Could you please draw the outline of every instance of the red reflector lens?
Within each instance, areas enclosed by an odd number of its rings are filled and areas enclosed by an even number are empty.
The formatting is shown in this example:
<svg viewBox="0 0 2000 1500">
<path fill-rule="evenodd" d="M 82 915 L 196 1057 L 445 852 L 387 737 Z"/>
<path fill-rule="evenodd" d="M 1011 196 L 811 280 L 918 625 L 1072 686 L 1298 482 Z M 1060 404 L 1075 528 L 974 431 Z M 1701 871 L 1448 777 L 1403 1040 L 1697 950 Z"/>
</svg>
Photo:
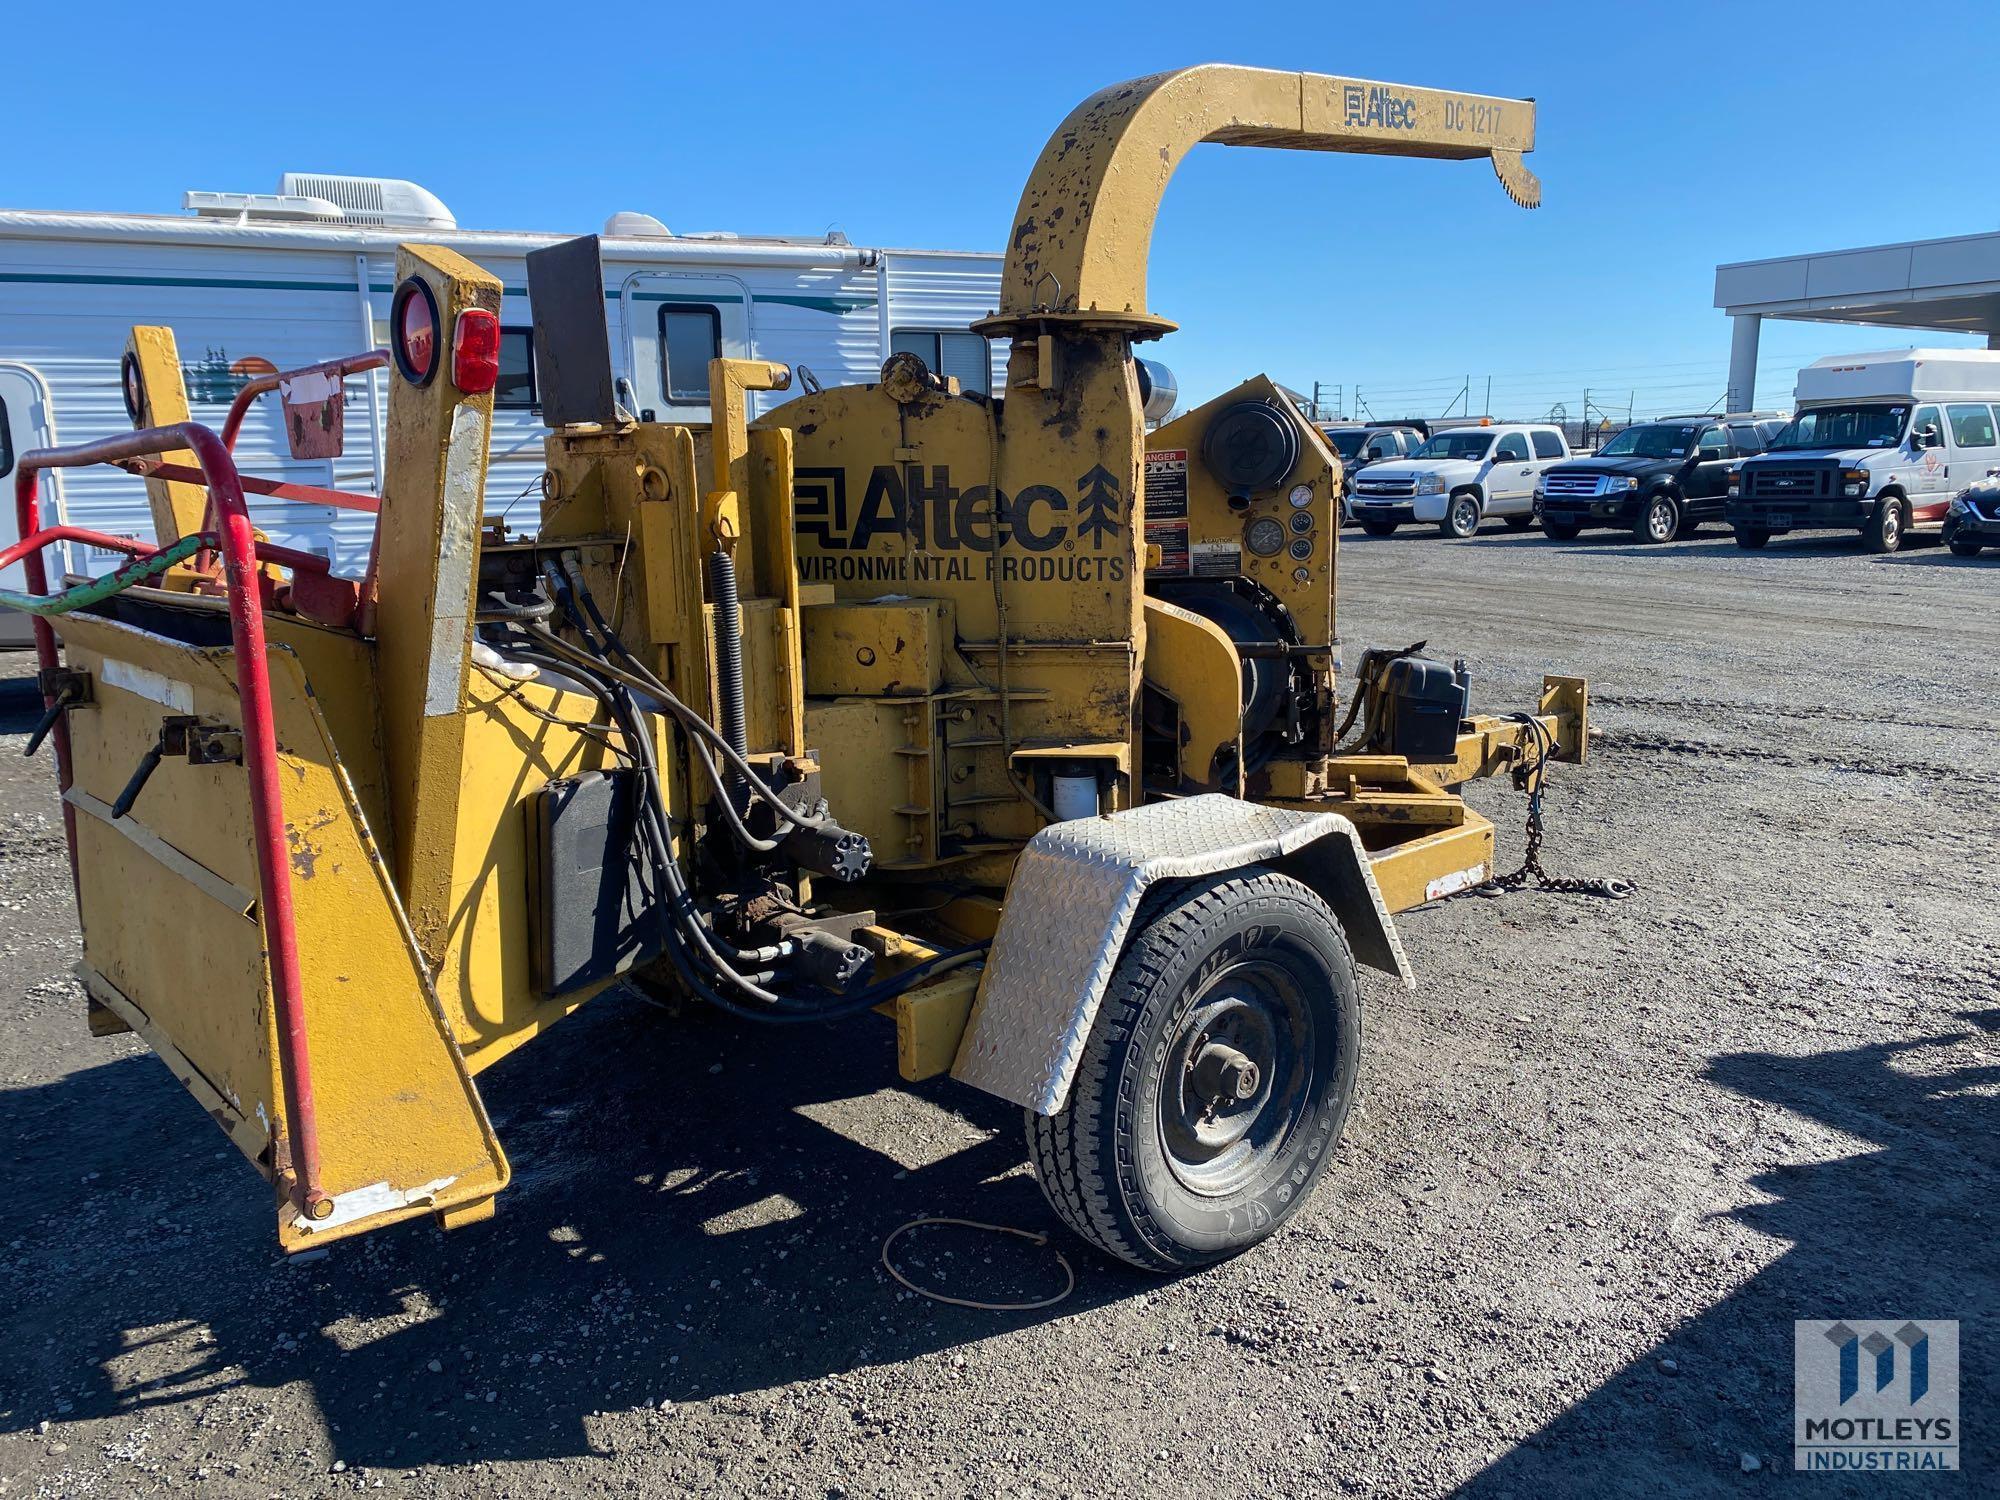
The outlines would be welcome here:
<svg viewBox="0 0 2000 1500">
<path fill-rule="evenodd" d="M 453 385 L 465 394 L 483 394 L 495 388 L 499 371 L 500 329 L 497 315 L 490 311 L 475 308 L 462 311 L 456 321 L 453 344 Z"/>
</svg>

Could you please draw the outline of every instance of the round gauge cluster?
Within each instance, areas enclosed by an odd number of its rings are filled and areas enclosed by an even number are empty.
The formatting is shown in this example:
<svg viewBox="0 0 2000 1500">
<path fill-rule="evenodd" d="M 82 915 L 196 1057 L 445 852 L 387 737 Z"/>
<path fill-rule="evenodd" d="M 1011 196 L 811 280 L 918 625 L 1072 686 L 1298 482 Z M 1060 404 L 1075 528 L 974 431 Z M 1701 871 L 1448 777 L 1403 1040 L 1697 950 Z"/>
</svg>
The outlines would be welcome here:
<svg viewBox="0 0 2000 1500">
<path fill-rule="evenodd" d="M 1296 510 L 1304 510 L 1313 503 L 1313 490 L 1309 484 L 1299 484 L 1292 488 L 1288 496 L 1288 503 Z"/>
<path fill-rule="evenodd" d="M 1298 512 L 1293 514 L 1290 520 L 1290 528 L 1295 535 L 1305 535 L 1311 533 L 1313 526 L 1313 516 L 1304 512 Z"/>
<path fill-rule="evenodd" d="M 1244 532 L 1245 544 L 1254 555 L 1261 557 L 1272 557 L 1282 551 L 1285 545 L 1285 530 L 1282 524 L 1274 518 L 1264 517 L 1250 522 Z"/>
</svg>

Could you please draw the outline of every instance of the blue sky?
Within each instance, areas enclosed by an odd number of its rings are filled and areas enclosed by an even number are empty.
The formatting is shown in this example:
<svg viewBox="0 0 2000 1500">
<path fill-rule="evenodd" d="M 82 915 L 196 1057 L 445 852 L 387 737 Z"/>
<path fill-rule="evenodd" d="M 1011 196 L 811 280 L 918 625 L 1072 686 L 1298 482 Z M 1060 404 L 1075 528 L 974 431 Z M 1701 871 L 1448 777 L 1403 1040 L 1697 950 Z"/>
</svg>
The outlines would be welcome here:
<svg viewBox="0 0 2000 1500">
<path fill-rule="evenodd" d="M 1717 261 L 1994 229 L 2000 163 L 1984 77 L 2000 63 L 2000 5 L 1947 0 L 1909 12 L 1877 3 L 1302 6 L 1151 4 L 605 6 L 296 7 L 118 4 L 21 7 L 9 21 L 13 118 L 31 123 L 0 177 L 0 206 L 177 211 L 184 188 L 271 191 L 283 169 L 411 177 L 439 194 L 465 226 L 587 232 L 622 207 L 651 212 L 678 230 L 809 233 L 840 226 L 858 243 L 998 249 L 1040 144 L 1075 103 L 1104 84 L 1166 67 L 1213 59 L 1538 98 L 1543 209 L 1527 214 L 1508 202 L 1486 165 L 1200 147 L 1169 188 L 1153 246 L 1151 304 L 1184 329 L 1155 348 L 1199 398 L 1260 370 L 1302 390 L 1316 380 L 1361 390 L 1375 412 L 1440 411 L 1470 376 L 1475 405 L 1522 417 L 1591 399 L 1613 410 L 1701 409 L 1723 389 L 1729 330 L 1710 300 Z M 1796 365 L 1823 353 L 1949 339 L 1775 323 L 1764 331 L 1760 399 L 1784 403 Z M 114 39 L 126 57 L 78 83 L 27 59 Z M 147 61 L 183 87 L 177 108 L 151 84 Z"/>
</svg>

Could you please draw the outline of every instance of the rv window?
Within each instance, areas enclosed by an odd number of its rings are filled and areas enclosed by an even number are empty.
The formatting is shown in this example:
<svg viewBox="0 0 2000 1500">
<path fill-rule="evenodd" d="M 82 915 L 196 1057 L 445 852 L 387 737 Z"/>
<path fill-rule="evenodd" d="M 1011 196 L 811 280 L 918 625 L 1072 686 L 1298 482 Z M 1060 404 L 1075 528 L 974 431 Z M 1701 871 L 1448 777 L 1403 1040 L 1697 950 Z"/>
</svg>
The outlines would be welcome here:
<svg viewBox="0 0 2000 1500">
<path fill-rule="evenodd" d="M 664 305 L 660 312 L 662 384 L 668 402 L 676 404 L 706 404 L 709 399 L 709 363 L 721 355 L 720 314 L 712 305 Z"/>
<path fill-rule="evenodd" d="M 0 477 L 10 473 L 14 465 L 14 454 L 11 436 L 11 428 L 4 398 L 0 398 Z"/>
<path fill-rule="evenodd" d="M 496 409 L 532 409 L 538 404 L 535 377 L 532 328 L 502 328 L 499 355 L 499 371 L 494 393 Z"/>
<path fill-rule="evenodd" d="M 1966 404 L 1951 404 L 1946 407 L 1955 447 L 1990 447 L 1996 444 L 1995 427 L 1991 410 L 1986 405 Z"/>
<path fill-rule="evenodd" d="M 891 353 L 915 353 L 935 374 L 958 379 L 963 391 L 991 394 L 991 354 L 988 342 L 983 336 L 965 331 L 945 330 L 898 329 L 891 334 Z"/>
</svg>

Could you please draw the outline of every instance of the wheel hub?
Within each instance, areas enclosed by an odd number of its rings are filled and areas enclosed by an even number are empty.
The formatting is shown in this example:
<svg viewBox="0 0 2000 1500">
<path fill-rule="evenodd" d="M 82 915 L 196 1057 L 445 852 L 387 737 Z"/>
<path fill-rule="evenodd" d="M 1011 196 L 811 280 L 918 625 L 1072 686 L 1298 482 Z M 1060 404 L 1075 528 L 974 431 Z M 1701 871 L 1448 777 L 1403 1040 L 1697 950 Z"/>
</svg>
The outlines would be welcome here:
<svg viewBox="0 0 2000 1500">
<path fill-rule="evenodd" d="M 1209 1042 L 1194 1057 L 1192 1071 L 1196 1092 L 1207 1097 L 1212 1108 L 1223 1108 L 1252 1098 L 1258 1090 L 1262 1075 L 1256 1061 L 1225 1043 Z"/>
<path fill-rule="evenodd" d="M 1187 1188 L 1207 1196 L 1223 1196 L 1255 1178 L 1267 1156 L 1283 1147 L 1302 1110 L 1310 1076 L 1310 1012 L 1296 985 L 1279 965 L 1252 962 L 1219 975 L 1207 994 L 1185 1014 L 1169 1046 L 1169 1071 L 1163 1079 L 1160 1128 L 1169 1167 Z"/>
</svg>

